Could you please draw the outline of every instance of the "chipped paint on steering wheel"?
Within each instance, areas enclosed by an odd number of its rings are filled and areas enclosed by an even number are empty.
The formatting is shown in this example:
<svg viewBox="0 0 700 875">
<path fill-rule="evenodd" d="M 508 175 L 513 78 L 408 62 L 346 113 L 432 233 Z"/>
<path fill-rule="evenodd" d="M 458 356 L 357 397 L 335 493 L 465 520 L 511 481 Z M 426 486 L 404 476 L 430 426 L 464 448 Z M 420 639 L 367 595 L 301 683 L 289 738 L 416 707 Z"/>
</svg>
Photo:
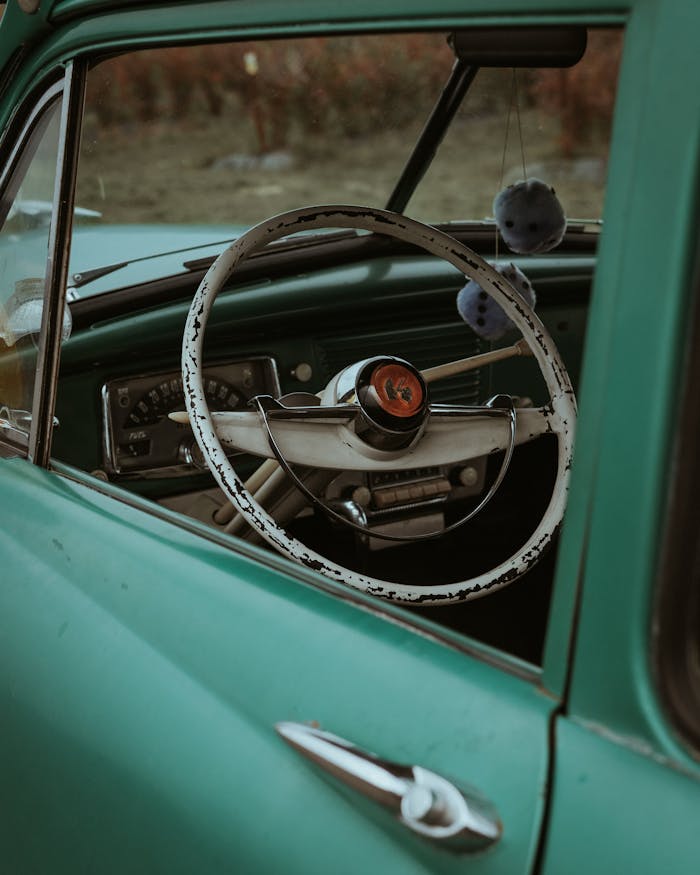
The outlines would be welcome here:
<svg viewBox="0 0 700 875">
<path fill-rule="evenodd" d="M 544 325 L 508 282 L 482 258 L 444 232 L 390 211 L 361 206 L 329 205 L 304 208 L 282 213 L 253 227 L 222 252 L 203 279 L 193 299 L 183 335 L 182 362 L 185 402 L 195 436 L 218 484 L 247 522 L 281 553 L 312 570 L 381 598 L 404 604 L 447 604 L 473 599 L 498 590 L 520 578 L 541 558 L 559 528 L 566 506 L 576 418 L 576 403 L 569 376 L 558 352 Z M 547 410 L 552 429 L 557 438 L 557 474 L 549 503 L 535 530 L 525 544 L 508 559 L 476 577 L 449 584 L 417 586 L 375 579 L 334 563 L 289 535 L 258 503 L 235 472 L 216 433 L 206 401 L 202 376 L 203 339 L 207 322 L 215 297 L 241 261 L 271 242 L 300 231 L 328 228 L 362 229 L 398 238 L 445 260 L 481 286 L 503 308 L 522 333 L 540 367 L 549 395 Z"/>
</svg>

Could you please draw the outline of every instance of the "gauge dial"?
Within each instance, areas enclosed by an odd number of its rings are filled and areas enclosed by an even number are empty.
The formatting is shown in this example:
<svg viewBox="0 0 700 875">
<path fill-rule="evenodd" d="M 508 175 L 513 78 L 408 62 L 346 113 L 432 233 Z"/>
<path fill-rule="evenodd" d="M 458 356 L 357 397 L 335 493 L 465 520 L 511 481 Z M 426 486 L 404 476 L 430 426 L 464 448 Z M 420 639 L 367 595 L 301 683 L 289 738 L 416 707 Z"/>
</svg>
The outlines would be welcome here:
<svg viewBox="0 0 700 875">
<path fill-rule="evenodd" d="M 136 401 L 124 423 L 125 428 L 154 425 L 170 413 L 185 408 L 183 384 L 181 375 L 164 379 L 149 389 Z M 232 411 L 247 401 L 235 387 L 223 379 L 207 376 L 204 381 L 205 395 L 209 409 L 217 411 Z"/>
<path fill-rule="evenodd" d="M 182 375 L 174 372 L 138 376 L 110 382 L 103 387 L 104 441 L 105 467 L 112 474 L 124 476 L 169 476 L 191 473 L 198 465 L 194 436 L 189 425 L 174 423 L 167 414 L 185 409 Z M 279 385 L 274 361 L 262 357 L 205 368 L 204 387 L 207 404 L 212 411 L 227 412 L 244 407 L 252 396 L 259 394 L 279 395 Z"/>
</svg>

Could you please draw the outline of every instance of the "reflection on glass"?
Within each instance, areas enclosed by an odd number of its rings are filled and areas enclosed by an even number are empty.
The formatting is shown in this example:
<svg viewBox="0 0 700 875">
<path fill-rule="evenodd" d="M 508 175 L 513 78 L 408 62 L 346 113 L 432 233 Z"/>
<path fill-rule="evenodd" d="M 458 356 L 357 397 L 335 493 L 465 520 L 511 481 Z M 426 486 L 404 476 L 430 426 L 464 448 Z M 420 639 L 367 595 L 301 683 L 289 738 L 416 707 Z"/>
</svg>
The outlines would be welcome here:
<svg viewBox="0 0 700 875">
<path fill-rule="evenodd" d="M 27 432 L 29 428 L 37 358 L 37 346 L 42 316 L 48 251 L 49 231 L 56 170 L 59 130 L 60 100 L 51 106 L 25 145 L 25 154 L 6 190 L 15 193 L 0 232 L 0 435 L 12 437 L 19 431 Z M 64 329 L 64 336 L 70 333 L 69 314 Z"/>
</svg>

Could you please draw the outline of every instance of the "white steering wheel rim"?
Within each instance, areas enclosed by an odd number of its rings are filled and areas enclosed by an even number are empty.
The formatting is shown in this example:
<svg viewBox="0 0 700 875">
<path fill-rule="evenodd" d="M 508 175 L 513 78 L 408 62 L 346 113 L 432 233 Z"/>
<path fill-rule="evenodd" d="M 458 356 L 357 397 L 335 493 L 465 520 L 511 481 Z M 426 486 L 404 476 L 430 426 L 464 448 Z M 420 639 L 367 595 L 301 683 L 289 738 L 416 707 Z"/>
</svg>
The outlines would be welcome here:
<svg viewBox="0 0 700 875">
<path fill-rule="evenodd" d="M 525 574 L 540 559 L 560 525 L 566 505 L 576 417 L 576 402 L 567 371 L 547 330 L 531 308 L 500 274 L 477 254 L 445 233 L 396 213 L 369 207 L 342 205 L 327 205 L 298 209 L 275 216 L 250 229 L 221 254 L 207 272 L 194 296 L 183 334 L 182 365 L 185 402 L 195 437 L 220 487 L 249 524 L 276 549 L 298 563 L 355 588 L 395 602 L 407 604 L 445 604 L 468 600 L 499 590 Z M 526 543 L 503 563 L 473 578 L 448 584 L 418 586 L 380 580 L 337 565 L 289 535 L 256 501 L 236 474 L 217 435 L 206 400 L 202 374 L 204 332 L 215 297 L 240 262 L 269 243 L 298 231 L 343 227 L 367 230 L 401 239 L 448 261 L 468 278 L 476 281 L 505 311 L 521 331 L 538 364 L 550 396 L 549 408 L 558 442 L 557 474 L 550 501 L 543 517 Z"/>
</svg>

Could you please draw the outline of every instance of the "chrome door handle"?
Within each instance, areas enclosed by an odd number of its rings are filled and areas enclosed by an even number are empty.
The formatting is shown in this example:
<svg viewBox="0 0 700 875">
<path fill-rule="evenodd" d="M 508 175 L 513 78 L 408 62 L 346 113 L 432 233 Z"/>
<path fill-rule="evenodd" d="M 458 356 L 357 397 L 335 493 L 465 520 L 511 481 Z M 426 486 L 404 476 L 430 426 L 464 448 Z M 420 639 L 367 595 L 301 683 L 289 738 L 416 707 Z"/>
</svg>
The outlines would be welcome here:
<svg viewBox="0 0 700 875">
<path fill-rule="evenodd" d="M 342 738 L 308 725 L 292 722 L 280 722 L 274 727 L 280 736 L 291 746 L 339 780 L 393 811 L 404 825 L 421 836 L 461 851 L 483 850 L 498 841 L 502 832 L 501 823 L 492 805 L 473 791 L 467 792 L 435 773 L 422 767 L 390 763 L 358 748 Z"/>
</svg>

